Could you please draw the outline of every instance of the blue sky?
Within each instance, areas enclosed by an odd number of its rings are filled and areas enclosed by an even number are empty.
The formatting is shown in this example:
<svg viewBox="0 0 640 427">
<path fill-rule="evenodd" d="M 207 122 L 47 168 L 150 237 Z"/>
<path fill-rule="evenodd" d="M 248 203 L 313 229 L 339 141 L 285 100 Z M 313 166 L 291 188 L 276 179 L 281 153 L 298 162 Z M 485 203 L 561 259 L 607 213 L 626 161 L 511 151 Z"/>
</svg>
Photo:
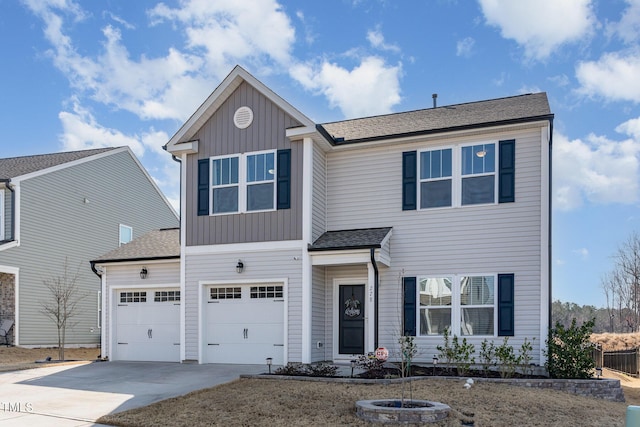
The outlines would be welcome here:
<svg viewBox="0 0 640 427">
<path fill-rule="evenodd" d="M 84 2 L 69 0 L 0 0 L 0 111 L 1 157 L 9 157 L 106 146 L 129 145 L 173 204 L 179 197 L 179 167 L 161 147 L 238 63 L 317 123 L 431 107 L 431 93 L 438 93 L 438 106 L 546 90 L 554 116 L 553 263 L 554 299 L 604 306 L 599 280 L 611 267 L 611 256 L 631 232 L 640 229 L 640 109 L 640 0 L 444 0 L 422 1 L 361 0 L 328 0 L 323 2 L 258 0 L 188 0 L 163 2 L 119 0 Z"/>
</svg>

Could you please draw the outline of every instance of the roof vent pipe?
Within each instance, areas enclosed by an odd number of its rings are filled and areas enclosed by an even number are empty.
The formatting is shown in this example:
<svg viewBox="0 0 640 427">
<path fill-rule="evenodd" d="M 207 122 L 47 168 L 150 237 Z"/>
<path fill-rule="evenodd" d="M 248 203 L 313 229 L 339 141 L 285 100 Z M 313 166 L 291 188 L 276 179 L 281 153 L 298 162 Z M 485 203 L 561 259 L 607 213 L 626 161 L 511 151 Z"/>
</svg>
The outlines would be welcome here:
<svg viewBox="0 0 640 427">
<path fill-rule="evenodd" d="M 437 99 L 438 95 L 439 94 L 435 93 L 433 95 L 432 93 L 433 103 L 433 108 L 436 108 L 437 106 Z"/>
</svg>

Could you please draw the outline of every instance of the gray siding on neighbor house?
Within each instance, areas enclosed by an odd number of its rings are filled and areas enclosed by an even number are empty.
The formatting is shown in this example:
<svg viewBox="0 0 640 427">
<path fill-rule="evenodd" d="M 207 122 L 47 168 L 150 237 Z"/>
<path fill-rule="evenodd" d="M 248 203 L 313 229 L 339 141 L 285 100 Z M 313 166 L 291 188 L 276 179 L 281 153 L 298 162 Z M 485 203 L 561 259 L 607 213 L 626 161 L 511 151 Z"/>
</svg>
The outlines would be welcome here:
<svg viewBox="0 0 640 427">
<path fill-rule="evenodd" d="M 12 192 L 8 189 L 0 187 L 0 197 L 2 197 L 2 202 L 1 206 L 3 207 L 2 216 L 0 219 L 2 220 L 2 230 L 3 232 L 0 240 L 12 240 L 12 198 Z"/>
<path fill-rule="evenodd" d="M 326 227 L 326 155 L 315 143 L 313 146 L 313 185 L 312 208 L 312 243 L 321 236 L 324 232 L 328 231 Z"/>
<path fill-rule="evenodd" d="M 541 127 L 498 133 L 480 132 L 472 136 L 431 139 L 409 144 L 331 153 L 327 156 L 327 229 L 332 230 L 394 226 L 390 244 L 392 264 L 391 268 L 381 270 L 379 295 L 380 307 L 380 345 L 394 349 L 401 322 L 401 308 L 400 275 L 415 276 L 450 274 L 515 273 L 515 335 L 509 342 L 518 347 L 526 336 L 529 340 L 535 337 L 533 356 L 538 356 L 540 343 L 547 337 L 540 337 L 541 313 L 541 282 L 546 282 L 541 276 L 541 236 L 543 232 L 541 220 L 541 183 L 545 182 L 541 165 Z M 424 210 L 402 211 L 402 152 L 479 141 L 512 139 L 516 138 L 516 160 L 515 203 Z M 441 337 L 419 337 L 415 340 L 421 349 L 419 357 L 420 361 L 429 361 L 437 352 L 435 347 L 441 344 Z M 469 338 L 478 349 L 483 338 Z M 549 142 L 543 141 L 545 150 Z"/>
<path fill-rule="evenodd" d="M 197 133 L 194 138 L 199 140 L 199 154 L 187 156 L 186 173 L 186 246 L 288 240 L 298 240 L 302 238 L 302 143 L 290 143 L 285 134 L 287 128 L 301 125 L 258 91 L 246 83 L 242 83 Z M 253 152 L 271 149 L 291 149 L 291 208 L 276 211 L 210 216 L 197 216 L 198 160 L 214 156 Z M 246 129 L 237 129 L 233 122 L 234 113 L 240 106 L 249 106 L 253 111 L 254 116 L 253 123 Z"/>
<path fill-rule="evenodd" d="M 198 330 L 199 314 L 198 298 L 202 291 L 202 283 L 215 282 L 219 284 L 227 282 L 236 285 L 241 281 L 253 282 L 257 281 L 269 283 L 283 279 L 287 280 L 285 292 L 288 308 L 287 316 L 288 352 L 287 357 L 289 361 L 301 361 L 302 349 L 302 284 L 301 249 L 274 250 L 268 250 L 265 243 L 265 250 L 252 252 L 221 252 L 213 254 L 185 254 L 185 268 L 186 274 L 185 283 L 186 295 L 182 296 L 186 309 L 186 326 L 185 330 L 186 346 L 186 360 L 198 360 L 198 349 L 201 343 Z M 244 271 L 240 274 L 236 273 L 235 266 L 240 257 L 244 264 Z"/>
<path fill-rule="evenodd" d="M 97 328 L 97 295 L 100 290 L 100 280 L 90 269 L 89 260 L 94 259 L 117 247 L 119 242 L 119 224 L 132 226 L 134 238 L 153 229 L 178 226 L 176 215 L 127 151 L 116 152 L 69 167 L 19 182 L 21 227 L 19 237 L 20 246 L 0 252 L 0 265 L 20 267 L 19 288 L 19 345 L 51 345 L 57 343 L 56 329 L 48 318 L 42 314 L 42 304 L 49 300 L 50 294 L 42 282 L 61 275 L 67 259 L 69 273 L 79 273 L 78 283 L 84 296 L 80 308 L 81 314 L 72 320 L 77 325 L 67 330 L 67 344 L 98 344 L 101 337 Z"/>
<path fill-rule="evenodd" d="M 178 259 L 174 261 L 163 261 L 159 263 L 152 261 L 137 264 L 119 265 L 109 265 L 104 267 L 105 287 L 106 291 L 102 298 L 104 299 L 105 315 L 103 327 L 104 329 L 104 340 L 101 347 L 103 357 L 109 355 L 112 350 L 112 338 L 109 326 L 117 309 L 118 298 L 114 293 L 115 289 L 135 288 L 143 286 L 148 289 L 150 288 L 173 287 L 180 288 L 180 264 Z M 149 273 L 147 279 L 140 279 L 139 272 L 143 266 L 147 267 Z M 113 328 L 117 327 L 114 322 Z"/>
</svg>

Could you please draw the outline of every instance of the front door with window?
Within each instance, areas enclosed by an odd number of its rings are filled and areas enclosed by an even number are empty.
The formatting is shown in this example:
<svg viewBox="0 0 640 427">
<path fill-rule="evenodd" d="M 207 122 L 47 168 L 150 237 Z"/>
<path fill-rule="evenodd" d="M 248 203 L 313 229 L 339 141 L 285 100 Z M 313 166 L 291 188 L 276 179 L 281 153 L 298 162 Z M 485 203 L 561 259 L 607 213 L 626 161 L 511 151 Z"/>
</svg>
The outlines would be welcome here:
<svg viewBox="0 0 640 427">
<path fill-rule="evenodd" d="M 365 308 L 364 304 L 365 300 L 365 284 L 360 284 L 356 285 L 339 285 L 339 354 L 364 354 L 365 348 L 365 325 L 364 318 Z"/>
</svg>

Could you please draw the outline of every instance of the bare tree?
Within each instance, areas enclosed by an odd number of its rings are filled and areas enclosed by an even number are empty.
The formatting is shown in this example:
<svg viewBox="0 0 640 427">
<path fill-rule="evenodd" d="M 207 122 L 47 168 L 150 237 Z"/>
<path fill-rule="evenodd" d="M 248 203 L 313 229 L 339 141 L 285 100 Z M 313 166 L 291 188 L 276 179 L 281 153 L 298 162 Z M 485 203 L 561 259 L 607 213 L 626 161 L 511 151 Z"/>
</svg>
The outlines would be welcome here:
<svg viewBox="0 0 640 427">
<path fill-rule="evenodd" d="M 73 275 L 69 271 L 68 260 L 65 258 L 62 275 L 53 276 L 43 281 L 44 285 L 50 291 L 50 299 L 42 303 L 42 311 L 47 317 L 53 321 L 57 329 L 58 347 L 58 356 L 59 360 L 64 360 L 64 351 L 66 336 L 66 330 L 74 326 L 79 322 L 72 320 L 80 314 L 80 303 L 84 297 L 80 291 L 78 284 L 78 280 L 80 273 L 80 265 Z"/>
</svg>

